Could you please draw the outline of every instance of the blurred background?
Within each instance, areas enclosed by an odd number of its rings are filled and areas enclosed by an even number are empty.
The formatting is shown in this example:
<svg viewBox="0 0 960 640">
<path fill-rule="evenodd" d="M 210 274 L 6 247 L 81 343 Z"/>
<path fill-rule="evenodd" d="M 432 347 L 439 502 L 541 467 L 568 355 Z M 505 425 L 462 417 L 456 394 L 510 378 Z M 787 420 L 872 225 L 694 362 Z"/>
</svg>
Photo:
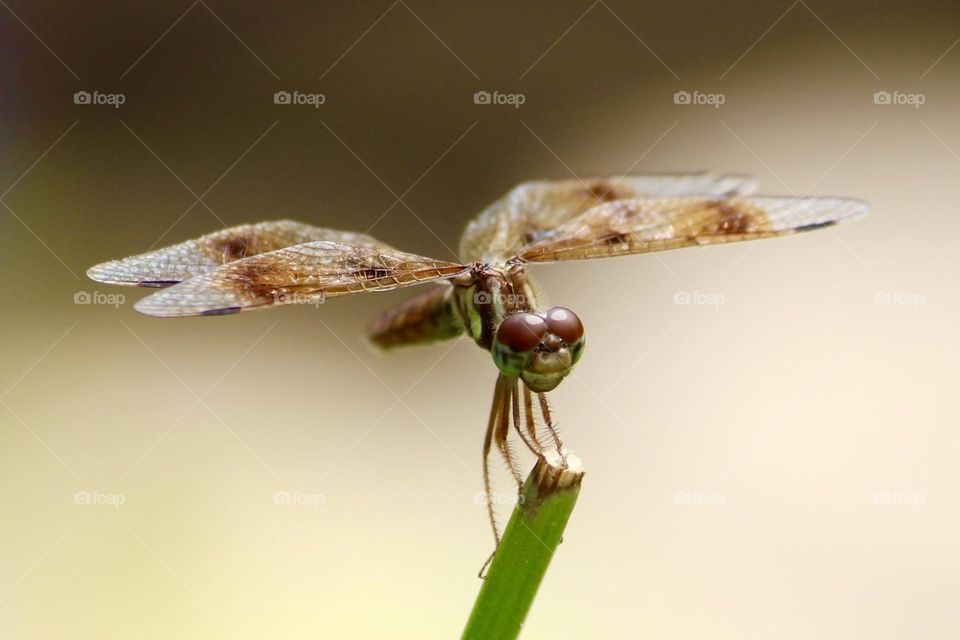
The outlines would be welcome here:
<svg viewBox="0 0 960 640">
<path fill-rule="evenodd" d="M 0 636 L 6 638 L 448 638 L 458 636 L 480 584 L 475 575 L 492 546 L 480 493 L 480 448 L 495 375 L 490 358 L 466 340 L 381 356 L 366 345 L 363 328 L 375 314 L 412 293 L 400 291 L 232 317 L 160 320 L 139 316 L 131 306 L 146 291 L 97 285 L 84 277 L 88 266 L 240 223 L 282 218 L 370 233 L 408 251 L 450 259 L 469 218 L 521 180 L 630 173 L 705 170 L 753 173 L 765 194 L 851 195 L 871 202 L 873 214 L 861 223 L 789 239 L 533 269 L 552 302 L 576 309 L 586 324 L 590 348 L 573 376 L 551 395 L 560 427 L 588 470 L 579 505 L 525 628 L 524 638 L 955 638 L 960 632 L 960 515 L 958 469 L 960 202 L 960 12 L 954 2 L 694 2 L 446 3 L 412 0 L 358 3 L 99 2 L 0 2 L 0 259 L 4 270 L 0 404 Z M 507 472 L 498 466 L 500 491 L 511 492 Z"/>
</svg>

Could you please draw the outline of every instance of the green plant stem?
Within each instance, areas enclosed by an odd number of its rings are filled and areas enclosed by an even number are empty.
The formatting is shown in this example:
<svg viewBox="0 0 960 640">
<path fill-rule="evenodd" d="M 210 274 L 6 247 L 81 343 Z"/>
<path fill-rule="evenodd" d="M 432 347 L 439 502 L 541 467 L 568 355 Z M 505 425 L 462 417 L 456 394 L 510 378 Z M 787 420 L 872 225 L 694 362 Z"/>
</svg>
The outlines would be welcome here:
<svg viewBox="0 0 960 640">
<path fill-rule="evenodd" d="M 517 638 L 538 589 L 561 538 L 578 496 L 584 474 L 578 460 L 571 455 L 563 460 L 554 455 L 551 460 L 541 457 L 524 483 L 518 503 L 514 510 L 475 603 L 462 637 L 466 640 L 508 640 Z"/>
</svg>

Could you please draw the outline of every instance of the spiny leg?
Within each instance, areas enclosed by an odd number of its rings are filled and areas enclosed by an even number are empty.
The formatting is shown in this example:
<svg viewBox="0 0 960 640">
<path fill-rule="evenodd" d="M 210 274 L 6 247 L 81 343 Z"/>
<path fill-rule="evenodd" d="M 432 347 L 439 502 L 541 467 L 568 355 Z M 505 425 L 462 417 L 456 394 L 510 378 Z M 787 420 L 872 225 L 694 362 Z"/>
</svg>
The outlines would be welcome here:
<svg viewBox="0 0 960 640">
<path fill-rule="evenodd" d="M 483 469 L 484 487 L 488 517 L 493 533 L 495 541 L 494 549 L 477 574 L 479 578 L 484 579 L 486 571 L 493 559 L 499 546 L 501 538 L 497 525 L 490 479 L 489 462 L 489 454 L 493 440 L 497 439 L 497 444 L 515 476 L 518 477 L 518 473 L 512 463 L 509 451 L 500 441 L 500 433 L 507 430 L 502 427 L 509 409 L 508 385 L 502 374 L 497 381 L 489 419 L 484 441 L 483 458 Z"/>
<path fill-rule="evenodd" d="M 523 387 L 524 403 L 524 411 L 527 430 L 532 440 L 536 446 L 538 454 L 542 453 L 543 447 L 538 438 L 536 425 L 533 412 L 532 393 L 524 383 Z"/>
<path fill-rule="evenodd" d="M 558 453 L 563 454 L 563 446 L 558 433 L 553 424 L 548 403 L 545 393 L 537 393 L 541 410 L 545 423 L 545 424 L 551 435 Z"/>
<path fill-rule="evenodd" d="M 503 402 L 503 391 L 502 376 L 500 376 L 496 384 L 487 428 L 484 440 L 483 451 L 483 475 L 484 487 L 488 517 L 495 540 L 495 546 L 499 546 L 500 536 L 495 516 L 490 477 L 489 462 L 489 456 L 494 433 L 500 415 Z"/>
<path fill-rule="evenodd" d="M 496 424 L 494 432 L 494 438 L 513 476 L 519 491 L 522 487 L 523 482 L 521 474 L 508 441 L 510 422 L 510 414 L 514 388 L 510 384 L 506 378 L 502 378 L 503 398 L 501 404 L 501 412 Z"/>
<path fill-rule="evenodd" d="M 513 425 L 519 436 L 524 443 L 531 452 L 538 456 L 542 455 L 542 448 L 537 440 L 535 426 L 532 415 L 530 411 L 529 390 L 526 385 L 522 385 L 524 389 L 526 416 L 526 424 L 532 438 L 532 442 L 520 427 L 520 403 L 519 380 L 514 379 L 511 393 L 511 398 Z"/>
</svg>

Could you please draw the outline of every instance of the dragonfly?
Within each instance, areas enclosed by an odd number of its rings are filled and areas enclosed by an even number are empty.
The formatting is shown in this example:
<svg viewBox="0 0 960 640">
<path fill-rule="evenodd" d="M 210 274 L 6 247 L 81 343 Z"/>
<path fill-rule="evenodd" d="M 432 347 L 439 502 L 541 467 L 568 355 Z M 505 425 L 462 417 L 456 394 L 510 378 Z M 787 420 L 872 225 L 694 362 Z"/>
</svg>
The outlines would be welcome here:
<svg viewBox="0 0 960 640">
<path fill-rule="evenodd" d="M 584 179 L 531 181 L 516 186 L 469 222 L 460 240 L 459 261 L 452 262 L 400 251 L 364 233 L 335 230 L 283 219 L 227 228 L 179 244 L 91 267 L 87 276 L 98 282 L 160 289 L 136 303 L 136 311 L 156 317 L 215 316 L 295 304 L 319 303 L 333 297 L 422 285 L 426 290 L 379 315 L 369 327 L 371 342 L 386 350 L 467 336 L 491 356 L 498 371 L 482 449 L 487 513 L 497 546 L 500 539 L 491 488 L 490 459 L 493 448 L 499 451 L 520 490 L 523 481 L 510 437 L 512 432 L 537 456 L 565 451 L 546 398 L 581 360 L 585 346 L 584 324 L 573 310 L 557 306 L 545 308 L 538 304 L 538 290 L 527 268 L 540 263 L 612 257 L 792 235 L 860 218 L 869 211 L 866 202 L 850 198 L 752 196 L 757 182 L 746 175 L 691 173 L 665 175 L 657 174 Z"/>
</svg>

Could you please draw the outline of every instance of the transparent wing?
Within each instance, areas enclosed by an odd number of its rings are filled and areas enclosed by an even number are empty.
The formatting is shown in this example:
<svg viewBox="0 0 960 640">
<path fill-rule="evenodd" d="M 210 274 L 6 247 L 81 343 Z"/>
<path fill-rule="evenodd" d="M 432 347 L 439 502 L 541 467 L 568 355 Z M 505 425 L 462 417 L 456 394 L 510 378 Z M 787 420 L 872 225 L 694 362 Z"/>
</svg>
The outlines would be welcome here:
<svg viewBox="0 0 960 640">
<path fill-rule="evenodd" d="M 389 249 L 332 241 L 315 241 L 265 253 L 223 264 L 213 270 L 152 294 L 137 303 L 134 308 L 148 316 L 173 317 L 200 315 L 217 315 L 297 303 L 317 304 L 330 297 L 367 291 L 386 290 L 452 277 L 468 269 L 464 266 Z"/>
<path fill-rule="evenodd" d="M 390 246 L 362 234 L 317 227 L 289 220 L 282 220 L 242 225 L 217 231 L 198 238 L 136 256 L 97 265 L 88 270 L 87 275 L 93 280 L 110 284 L 137 285 L 148 287 L 163 287 L 172 285 L 195 276 L 207 273 L 228 262 L 295 245 L 322 240 L 376 247 L 385 250 L 393 250 Z"/>
<path fill-rule="evenodd" d="M 688 197 L 680 198 L 617 201 L 596 206 L 558 228 L 546 238 L 525 247 L 518 257 L 531 262 L 545 262 L 586 259 L 658 251 L 689 246 L 725 243 L 780 236 L 821 228 L 862 217 L 869 209 L 864 201 L 839 198 L 801 198 L 759 197 L 720 199 Z"/>
<path fill-rule="evenodd" d="M 494 264 L 501 263 L 520 252 L 524 246 L 541 240 L 553 230 L 598 204 L 627 199 L 690 196 L 702 196 L 724 198 L 750 194 L 755 187 L 755 181 L 750 177 L 739 175 L 713 175 L 705 173 L 626 176 L 617 178 L 594 178 L 582 180 L 536 181 L 521 184 L 481 212 L 467 227 L 461 239 L 460 258 L 467 263 L 476 261 Z"/>
</svg>

